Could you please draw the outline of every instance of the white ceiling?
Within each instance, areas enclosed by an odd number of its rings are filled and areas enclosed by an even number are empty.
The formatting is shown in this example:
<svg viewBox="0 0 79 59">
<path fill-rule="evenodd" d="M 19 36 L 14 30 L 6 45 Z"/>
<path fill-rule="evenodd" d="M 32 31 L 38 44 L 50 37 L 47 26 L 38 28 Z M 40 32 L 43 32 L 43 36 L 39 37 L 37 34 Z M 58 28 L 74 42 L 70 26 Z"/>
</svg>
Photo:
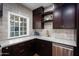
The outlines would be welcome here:
<svg viewBox="0 0 79 59">
<path fill-rule="evenodd" d="M 47 7 L 53 4 L 51 3 L 23 3 L 21 4 L 31 9 L 32 10 L 37 8 L 41 6 L 46 7 Z"/>
</svg>

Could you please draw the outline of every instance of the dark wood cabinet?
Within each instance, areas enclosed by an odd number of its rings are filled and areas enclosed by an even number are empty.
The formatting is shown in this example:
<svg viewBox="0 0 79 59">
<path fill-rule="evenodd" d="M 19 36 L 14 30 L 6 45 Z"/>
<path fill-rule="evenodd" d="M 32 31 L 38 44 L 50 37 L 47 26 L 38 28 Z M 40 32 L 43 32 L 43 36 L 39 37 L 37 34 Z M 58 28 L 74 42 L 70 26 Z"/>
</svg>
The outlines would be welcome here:
<svg viewBox="0 0 79 59">
<path fill-rule="evenodd" d="M 43 27 L 43 25 L 42 20 L 43 20 L 41 15 L 34 15 L 33 18 L 33 29 L 42 29 Z"/>
<path fill-rule="evenodd" d="M 30 41 L 20 43 L 13 45 L 2 48 L 2 56 L 32 56 L 36 53 L 41 56 L 51 56 L 52 54 L 52 42 L 47 41 L 38 39 L 34 39 L 32 40 L 28 40 Z"/>
<path fill-rule="evenodd" d="M 44 12 L 44 8 L 42 7 L 41 7 L 34 9 L 33 12 L 34 15 L 42 15 Z"/>
<path fill-rule="evenodd" d="M 58 27 L 58 29 L 62 28 L 63 23 L 62 20 L 62 10 L 63 9 L 59 8 L 55 10 L 53 14 L 54 15 L 53 28 L 57 29 Z"/>
<path fill-rule="evenodd" d="M 37 50 L 36 53 L 41 56 L 52 56 L 52 42 L 47 41 L 38 39 L 36 39 L 36 46 Z"/>
<path fill-rule="evenodd" d="M 2 16 L 3 12 L 3 5 L 4 4 L 0 3 L 0 18 Z"/>
<path fill-rule="evenodd" d="M 63 28 L 71 28 L 69 29 L 75 28 L 75 19 L 76 21 L 75 16 L 75 4 L 66 4 L 63 8 Z"/>
<path fill-rule="evenodd" d="M 2 48 L 2 55 L 5 56 L 20 56 L 23 55 L 21 56 L 25 55 L 24 51 L 25 53 L 25 49 L 22 45 L 20 48 L 19 44 L 17 44 L 15 45 L 9 46 Z"/>
<path fill-rule="evenodd" d="M 22 54 L 22 56 L 27 54 L 25 54 L 26 50 L 25 47 L 26 49 L 25 45 L 26 47 L 25 42 L 19 44 L 13 45 L 12 49 L 13 47 L 13 55 L 16 56 L 21 56 Z"/>
<path fill-rule="evenodd" d="M 31 40 L 29 41 L 20 43 L 10 46 L 2 48 L 2 55 L 5 56 L 32 56 L 34 53 L 32 49 L 33 40 Z"/>
<path fill-rule="evenodd" d="M 44 8 L 42 7 L 40 7 L 34 10 L 33 11 L 33 29 L 43 29 L 44 27 L 43 22 L 43 18 L 42 14 L 44 13 Z"/>
<path fill-rule="evenodd" d="M 75 23 L 76 17 L 75 16 L 76 8 L 76 4 L 63 4 L 62 6 L 56 9 L 55 10 L 53 14 L 54 16 L 54 20 L 53 25 L 54 23 L 53 28 L 56 29 L 75 29 Z"/>
<path fill-rule="evenodd" d="M 26 53 L 25 51 L 26 56 L 33 56 L 35 54 L 34 45 L 34 40 L 30 40 L 26 42 L 25 43 L 26 46 L 25 47 Z"/>
<path fill-rule="evenodd" d="M 12 46 L 9 46 L 2 48 L 2 56 L 12 56 L 13 54 Z"/>
</svg>

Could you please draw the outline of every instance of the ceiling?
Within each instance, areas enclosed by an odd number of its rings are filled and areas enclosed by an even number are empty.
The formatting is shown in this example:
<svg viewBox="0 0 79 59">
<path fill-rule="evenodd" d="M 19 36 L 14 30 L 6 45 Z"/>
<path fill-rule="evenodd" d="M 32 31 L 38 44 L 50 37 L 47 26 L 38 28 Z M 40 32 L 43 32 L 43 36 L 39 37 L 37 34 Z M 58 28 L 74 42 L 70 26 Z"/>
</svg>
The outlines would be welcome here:
<svg viewBox="0 0 79 59">
<path fill-rule="evenodd" d="M 32 10 L 37 8 L 41 6 L 43 6 L 45 8 L 53 4 L 51 3 L 23 3 L 21 4 L 31 9 Z"/>
</svg>

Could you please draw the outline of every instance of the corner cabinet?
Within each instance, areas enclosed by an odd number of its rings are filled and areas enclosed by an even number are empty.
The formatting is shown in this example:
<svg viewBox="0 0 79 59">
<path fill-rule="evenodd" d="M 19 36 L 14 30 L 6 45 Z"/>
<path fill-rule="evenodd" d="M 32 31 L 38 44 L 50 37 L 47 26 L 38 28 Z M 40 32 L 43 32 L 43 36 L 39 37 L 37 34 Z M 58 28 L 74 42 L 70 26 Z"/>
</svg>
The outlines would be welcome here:
<svg viewBox="0 0 79 59">
<path fill-rule="evenodd" d="M 74 29 L 75 27 L 75 23 L 76 19 L 75 14 L 76 16 L 76 4 L 63 4 L 62 6 L 56 9 L 55 10 L 53 13 L 54 17 L 53 28 L 56 29 Z"/>
<path fill-rule="evenodd" d="M 40 56 L 52 56 L 52 42 L 43 40 L 37 39 L 35 39 L 36 43 L 36 53 Z"/>
<path fill-rule="evenodd" d="M 33 11 L 33 29 L 43 29 L 44 27 L 43 22 L 43 18 L 42 14 L 44 13 L 44 8 L 42 7 L 40 7 L 34 10 Z"/>
<path fill-rule="evenodd" d="M 47 41 L 38 39 L 34 39 L 32 40 L 28 40 L 30 41 L 20 43 L 13 45 L 5 47 L 2 48 L 2 56 L 33 56 L 34 54 L 38 54 L 40 56 L 52 56 L 52 42 Z"/>
</svg>

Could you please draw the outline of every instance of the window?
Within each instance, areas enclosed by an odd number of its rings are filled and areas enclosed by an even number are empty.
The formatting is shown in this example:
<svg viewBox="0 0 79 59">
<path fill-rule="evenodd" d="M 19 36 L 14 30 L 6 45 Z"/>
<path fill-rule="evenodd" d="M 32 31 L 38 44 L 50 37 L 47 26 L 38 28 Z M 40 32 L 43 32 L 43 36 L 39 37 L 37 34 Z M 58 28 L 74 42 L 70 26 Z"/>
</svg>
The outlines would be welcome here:
<svg viewBox="0 0 79 59">
<path fill-rule="evenodd" d="M 9 36 L 10 38 L 13 37 L 11 38 L 24 36 L 28 35 L 29 26 L 29 22 L 27 21 L 30 20 L 26 17 L 23 17 L 19 15 L 13 13 L 9 13 Z"/>
</svg>

